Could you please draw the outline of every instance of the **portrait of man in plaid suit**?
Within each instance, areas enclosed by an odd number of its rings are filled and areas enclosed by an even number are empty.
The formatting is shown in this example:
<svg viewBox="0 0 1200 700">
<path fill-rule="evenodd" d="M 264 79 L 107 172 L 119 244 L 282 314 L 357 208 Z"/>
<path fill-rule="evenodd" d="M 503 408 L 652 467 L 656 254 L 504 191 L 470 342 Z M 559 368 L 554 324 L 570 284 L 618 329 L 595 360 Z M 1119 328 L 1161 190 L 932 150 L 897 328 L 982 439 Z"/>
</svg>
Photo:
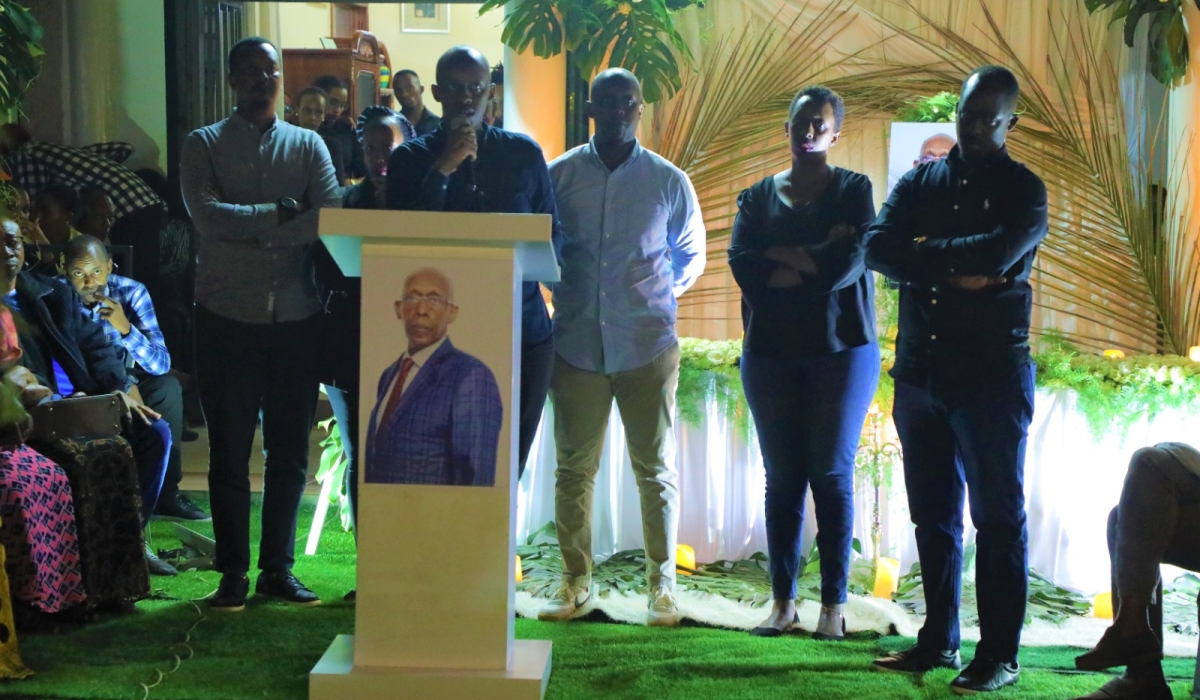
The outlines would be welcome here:
<svg viewBox="0 0 1200 700">
<path fill-rule="evenodd" d="M 371 413 L 365 446 L 365 482 L 372 483 L 493 486 L 503 410 L 499 388 L 492 371 L 480 360 L 454 347 L 446 333 L 458 314 L 450 279 L 439 270 L 425 267 L 407 276 L 401 298 L 395 302 L 396 317 L 403 322 L 408 344 L 406 351 L 382 372 L 378 385 L 376 405 Z"/>
</svg>

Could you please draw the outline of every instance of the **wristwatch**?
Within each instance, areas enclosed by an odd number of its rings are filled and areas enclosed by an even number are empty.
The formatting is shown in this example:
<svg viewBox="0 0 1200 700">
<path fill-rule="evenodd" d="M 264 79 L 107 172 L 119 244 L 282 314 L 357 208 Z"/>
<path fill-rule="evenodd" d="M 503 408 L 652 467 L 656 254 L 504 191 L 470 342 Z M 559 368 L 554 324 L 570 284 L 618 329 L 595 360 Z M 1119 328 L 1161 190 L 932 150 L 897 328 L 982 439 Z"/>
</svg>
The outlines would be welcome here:
<svg viewBox="0 0 1200 700">
<path fill-rule="evenodd" d="M 294 198 L 288 197 L 282 197 L 277 202 L 277 206 L 278 222 L 281 224 L 289 222 L 299 214 L 299 204 Z"/>
</svg>

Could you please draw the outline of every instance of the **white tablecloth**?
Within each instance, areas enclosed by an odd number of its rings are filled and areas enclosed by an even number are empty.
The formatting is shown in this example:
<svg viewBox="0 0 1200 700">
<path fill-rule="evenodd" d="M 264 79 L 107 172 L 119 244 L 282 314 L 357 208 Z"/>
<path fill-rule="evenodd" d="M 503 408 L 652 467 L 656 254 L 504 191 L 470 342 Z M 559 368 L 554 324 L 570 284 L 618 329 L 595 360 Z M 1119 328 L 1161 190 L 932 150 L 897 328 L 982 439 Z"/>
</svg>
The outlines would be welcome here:
<svg viewBox="0 0 1200 700">
<path fill-rule="evenodd" d="M 1109 589 L 1109 570 L 1105 531 L 1108 513 L 1117 502 L 1130 455 L 1140 446 L 1166 441 L 1200 442 L 1200 416 L 1164 413 L 1154 421 L 1138 420 L 1126 434 L 1094 438 L 1083 415 L 1075 409 L 1075 395 L 1067 390 L 1038 390 L 1025 468 L 1031 566 L 1055 582 L 1091 594 Z M 765 479 L 757 441 L 740 439 L 710 405 L 704 424 L 695 428 L 678 421 L 675 431 L 680 497 L 679 542 L 693 546 L 699 562 L 745 558 L 757 551 L 766 552 L 764 505 Z M 614 409 L 597 479 L 594 501 L 593 545 L 596 557 L 643 546 L 638 497 L 618 415 Z M 553 415 L 548 406 L 519 491 L 517 541 L 554 519 L 554 468 Z M 897 468 L 893 490 L 884 507 L 883 548 L 886 554 L 899 558 L 905 571 L 917 558 L 913 529 L 908 520 L 902 475 Z M 855 535 L 869 548 L 872 491 L 861 488 L 856 497 Z M 811 544 L 815 528 L 810 499 L 805 530 L 805 548 Z M 975 536 L 967 518 L 967 541 Z"/>
</svg>

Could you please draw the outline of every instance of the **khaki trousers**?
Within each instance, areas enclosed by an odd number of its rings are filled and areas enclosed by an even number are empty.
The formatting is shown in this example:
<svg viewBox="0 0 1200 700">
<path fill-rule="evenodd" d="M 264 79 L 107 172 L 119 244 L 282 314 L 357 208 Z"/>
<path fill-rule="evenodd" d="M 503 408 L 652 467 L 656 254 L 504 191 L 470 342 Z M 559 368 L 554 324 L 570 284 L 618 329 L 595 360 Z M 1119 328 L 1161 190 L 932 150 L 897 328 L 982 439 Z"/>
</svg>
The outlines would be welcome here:
<svg viewBox="0 0 1200 700">
<path fill-rule="evenodd" d="M 572 586 L 590 587 L 592 566 L 592 508 L 594 484 L 613 400 L 617 402 L 640 495 L 649 585 L 674 588 L 679 499 L 674 458 L 673 420 L 680 359 L 678 344 L 671 345 L 647 365 L 631 370 L 606 374 L 576 368 L 556 355 L 550 390 L 554 413 L 558 467 L 556 471 L 556 526 L 564 563 L 563 580 Z"/>
</svg>

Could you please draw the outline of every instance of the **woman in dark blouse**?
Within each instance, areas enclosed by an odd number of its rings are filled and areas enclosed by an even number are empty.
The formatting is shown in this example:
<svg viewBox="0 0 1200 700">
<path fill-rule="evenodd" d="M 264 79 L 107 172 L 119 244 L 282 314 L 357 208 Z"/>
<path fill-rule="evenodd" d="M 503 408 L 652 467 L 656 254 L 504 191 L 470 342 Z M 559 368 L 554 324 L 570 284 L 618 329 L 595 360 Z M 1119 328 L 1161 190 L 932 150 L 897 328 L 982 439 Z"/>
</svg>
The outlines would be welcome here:
<svg viewBox="0 0 1200 700">
<path fill-rule="evenodd" d="M 793 167 L 759 182 L 742 193 L 728 253 L 734 277 L 742 291 L 744 342 L 740 366 L 745 394 L 755 422 L 766 471 L 766 522 L 774 605 L 771 615 L 751 634 L 776 637 L 797 621 L 795 602 L 806 491 L 812 487 L 818 526 L 816 540 L 820 555 L 822 608 L 814 639 L 842 640 L 852 539 L 854 461 L 865 416 L 875 393 L 880 367 L 874 324 L 872 275 L 865 270 L 862 236 L 875 217 L 871 184 L 865 175 L 827 165 L 827 151 L 838 142 L 844 111 L 841 97 L 823 86 L 804 87 L 792 101 L 786 126 Z"/>
<path fill-rule="evenodd" d="M 324 299 L 327 325 L 323 350 L 323 383 L 341 433 L 344 449 L 350 463 L 347 472 L 348 491 L 356 514 L 358 455 L 358 418 L 361 279 L 345 277 L 322 244 L 317 248 L 315 261 Z M 416 138 L 416 134 L 410 122 L 402 115 L 382 106 L 369 106 L 359 118 L 357 133 L 364 153 L 367 177 L 359 184 L 347 189 L 342 206 L 349 209 L 386 209 L 387 164 L 392 151 L 404 141 Z"/>
</svg>

